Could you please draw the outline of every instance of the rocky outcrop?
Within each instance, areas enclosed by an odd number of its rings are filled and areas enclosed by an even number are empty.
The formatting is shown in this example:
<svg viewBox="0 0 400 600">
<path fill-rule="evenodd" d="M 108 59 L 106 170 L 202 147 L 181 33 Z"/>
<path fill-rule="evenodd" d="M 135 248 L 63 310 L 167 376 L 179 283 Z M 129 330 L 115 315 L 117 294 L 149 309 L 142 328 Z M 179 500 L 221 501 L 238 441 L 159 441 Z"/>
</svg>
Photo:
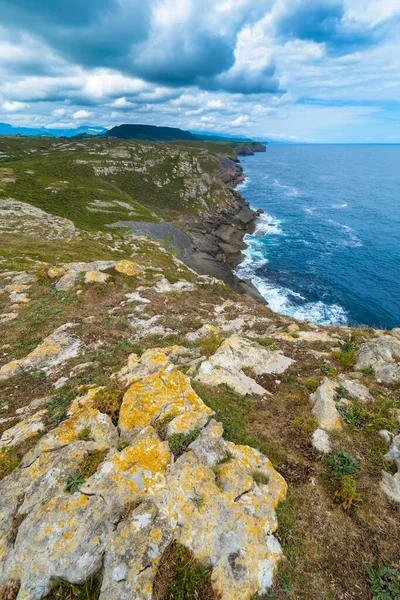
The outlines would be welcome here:
<svg viewBox="0 0 400 600">
<path fill-rule="evenodd" d="M 400 434 L 393 438 L 393 440 L 388 452 L 384 457 L 388 462 L 394 462 L 398 471 L 394 474 L 392 474 L 382 470 L 382 476 L 381 487 L 391 501 L 400 504 Z"/>
<path fill-rule="evenodd" d="M 400 382 L 400 340 L 390 335 L 383 335 L 374 340 L 366 343 L 361 346 L 357 354 L 356 370 L 362 370 L 372 368 L 377 379 L 383 382 L 391 384 Z"/>
<path fill-rule="evenodd" d="M 173 347 L 148 350 L 141 358 L 132 354 L 127 365 L 116 377 L 131 384 L 123 399 L 119 419 L 124 445 L 120 445 L 119 433 L 109 417 L 96 409 L 97 388 L 74 401 L 69 412 L 70 417 L 44 436 L 27 454 L 18 468 L 0 483 L 1 510 L 0 515 L 0 586 L 14 579 L 20 583 L 19 600 L 39 600 L 46 596 L 58 577 L 73 583 L 82 583 L 91 575 L 104 568 L 100 598 L 104 600 L 127 598 L 151 600 L 154 580 L 163 552 L 173 539 L 188 548 L 199 561 L 210 565 L 213 588 L 222 600 L 249 600 L 254 594 L 264 593 L 272 583 L 277 564 L 282 554 L 279 543 L 273 535 L 277 527 L 275 509 L 286 493 L 286 484 L 267 458 L 255 449 L 224 441 L 222 426 L 212 418 L 213 413 L 191 388 L 189 379 L 169 361 L 182 355 L 182 348 Z M 93 464 L 93 471 L 84 476 L 82 470 Z"/>
<path fill-rule="evenodd" d="M 40 370 L 47 372 L 61 363 L 69 359 L 77 356 L 81 344 L 80 340 L 69 331 L 73 327 L 73 323 L 67 323 L 57 329 L 30 353 L 25 358 L 12 361 L 2 366 L 0 370 L 0 381 L 5 380 L 24 371 Z"/>
<path fill-rule="evenodd" d="M 237 336 L 233 336 L 224 341 L 215 354 L 201 364 L 197 375 L 195 379 L 206 384 L 216 386 L 222 384 L 228 385 L 241 394 L 253 394 L 264 395 L 269 393 L 251 377 L 245 374 L 243 369 L 249 368 L 257 375 L 276 373 L 277 374 L 283 373 L 294 361 L 278 351 L 269 351 L 258 344 Z"/>
<path fill-rule="evenodd" d="M 322 385 L 314 393 L 310 395 L 310 400 L 313 405 L 312 412 L 320 428 L 326 431 L 341 429 L 341 423 L 339 414 L 337 410 L 335 400 L 336 384 L 327 378 L 324 378 Z"/>
<path fill-rule="evenodd" d="M 259 142 L 255 142 L 245 142 L 235 147 L 236 154 L 239 156 L 251 156 L 255 154 L 253 153 L 260 152 L 266 152 L 266 146 Z"/>
</svg>

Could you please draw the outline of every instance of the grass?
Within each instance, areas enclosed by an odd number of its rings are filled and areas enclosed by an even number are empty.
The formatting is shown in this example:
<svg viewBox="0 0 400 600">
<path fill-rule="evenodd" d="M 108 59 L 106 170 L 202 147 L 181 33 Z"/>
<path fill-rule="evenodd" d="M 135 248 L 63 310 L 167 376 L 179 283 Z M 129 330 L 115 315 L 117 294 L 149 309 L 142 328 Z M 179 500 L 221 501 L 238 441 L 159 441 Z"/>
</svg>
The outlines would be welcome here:
<svg viewBox="0 0 400 600">
<path fill-rule="evenodd" d="M 88 578 L 84 584 L 74 584 L 58 579 L 54 580 L 54 586 L 50 593 L 45 598 L 48 600 L 97 600 L 99 596 L 102 583 L 102 577 L 99 573 Z"/>
<path fill-rule="evenodd" d="M 218 600 L 211 586 L 211 573 L 210 569 L 199 564 L 185 547 L 174 542 L 167 547 L 162 557 L 161 561 L 154 585 L 153 592 L 153 600 Z"/>
<path fill-rule="evenodd" d="M 8 446 L 0 449 L 0 480 L 1 480 L 12 472 L 19 464 L 22 459 L 23 455 L 19 452 L 17 447 L 13 446 Z"/>
<path fill-rule="evenodd" d="M 354 366 L 355 362 L 357 346 L 356 342 L 351 340 L 340 344 L 340 350 L 332 352 L 332 356 L 337 363 L 346 369 L 350 369 Z"/>
<path fill-rule="evenodd" d="M 118 424 L 119 413 L 123 398 L 124 392 L 115 381 L 111 381 L 102 389 L 96 394 L 94 401 L 94 406 L 101 412 L 110 416 L 114 425 Z"/>
<path fill-rule="evenodd" d="M 184 433 L 179 433 L 169 436 L 168 441 L 169 447 L 171 451 L 174 455 L 176 459 L 183 454 L 191 443 L 198 437 L 201 431 L 201 430 L 198 426 L 186 434 Z"/>
</svg>

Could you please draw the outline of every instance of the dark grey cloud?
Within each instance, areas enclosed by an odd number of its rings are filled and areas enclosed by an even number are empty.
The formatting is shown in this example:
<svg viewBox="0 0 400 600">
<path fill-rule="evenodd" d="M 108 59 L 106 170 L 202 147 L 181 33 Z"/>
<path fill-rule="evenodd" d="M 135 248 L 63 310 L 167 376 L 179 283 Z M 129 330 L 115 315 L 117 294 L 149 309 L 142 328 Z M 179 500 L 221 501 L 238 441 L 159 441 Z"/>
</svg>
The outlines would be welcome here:
<svg viewBox="0 0 400 600">
<path fill-rule="evenodd" d="M 43 0 L 23 0 L 0 0 L 1 23 L 16 35 L 26 32 L 45 43 L 64 60 L 87 69 L 107 68 L 157 84 L 170 87 L 199 86 L 204 89 L 218 89 L 246 94 L 255 93 L 276 92 L 279 86 L 277 81 L 264 72 L 250 74 L 237 72 L 229 73 L 235 63 L 235 51 L 238 34 L 244 25 L 251 25 L 264 15 L 271 5 L 271 0 L 258 0 L 256 6 L 252 0 L 228 0 L 222 4 L 213 0 L 189 1 L 183 11 L 182 4 L 169 0 Z M 31 60 L 20 60 L 11 65 L 15 73 L 44 74 L 46 70 L 42 60 L 40 67 L 30 69 Z"/>
<path fill-rule="evenodd" d="M 151 10 L 151 3 L 135 0 L 53 0 L 36 0 L 33 6 L 32 0 L 0 0 L 0 11 L 2 24 L 17 31 L 25 31 L 44 40 L 56 51 L 69 60 L 84 67 L 106 67 L 128 69 L 127 58 L 131 51 L 132 46 L 146 39 L 150 24 Z"/>
<path fill-rule="evenodd" d="M 385 28 L 385 23 L 367 27 L 365 23 L 359 22 L 346 16 L 343 0 L 295 0 L 287 5 L 286 11 L 280 14 L 276 22 L 276 33 L 283 38 L 294 38 L 326 44 L 328 51 L 335 54 L 345 54 L 375 43 L 379 40 Z"/>
<path fill-rule="evenodd" d="M 203 87 L 209 90 L 220 91 L 226 91 L 232 93 L 249 95 L 253 94 L 272 93 L 276 93 L 280 92 L 280 85 L 279 81 L 275 76 L 275 66 L 271 64 L 268 66 L 254 70 L 246 66 L 239 68 L 233 68 L 229 71 L 207 81 L 203 81 Z"/>
</svg>

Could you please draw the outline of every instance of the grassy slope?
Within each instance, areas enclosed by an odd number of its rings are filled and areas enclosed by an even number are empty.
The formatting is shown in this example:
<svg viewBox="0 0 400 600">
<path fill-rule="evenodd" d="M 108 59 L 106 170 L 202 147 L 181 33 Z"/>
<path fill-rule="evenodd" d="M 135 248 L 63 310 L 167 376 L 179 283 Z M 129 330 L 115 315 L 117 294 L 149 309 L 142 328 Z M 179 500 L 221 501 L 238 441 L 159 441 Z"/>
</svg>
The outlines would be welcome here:
<svg viewBox="0 0 400 600">
<path fill-rule="evenodd" d="M 191 162 L 197 158 L 203 171 L 212 175 L 219 166 L 217 154 L 224 146 L 209 144 L 203 147 L 157 144 L 110 139 L 66 140 L 56 140 L 44 138 L 22 138 L 0 137 L 0 198 L 12 198 L 30 203 L 48 212 L 72 220 L 76 226 L 86 230 L 106 230 L 106 224 L 122 220 L 158 221 L 160 217 L 170 219 L 185 213 L 196 213 L 202 208 L 198 198 L 181 199 L 189 182 L 198 185 L 201 180 L 201 173 L 190 173 Z M 210 187 L 210 209 L 216 209 L 228 203 L 230 197 L 223 185 L 217 180 L 212 180 Z M 178 173 L 179 167 L 185 160 L 189 166 L 189 173 Z M 114 172 L 104 173 L 104 167 L 111 168 Z M 108 203 L 102 207 L 95 205 L 99 202 Z M 100 174 L 95 175 L 95 168 L 100 169 Z M 145 161 L 157 163 L 143 165 Z M 130 205 L 125 207 L 117 202 Z"/>
</svg>

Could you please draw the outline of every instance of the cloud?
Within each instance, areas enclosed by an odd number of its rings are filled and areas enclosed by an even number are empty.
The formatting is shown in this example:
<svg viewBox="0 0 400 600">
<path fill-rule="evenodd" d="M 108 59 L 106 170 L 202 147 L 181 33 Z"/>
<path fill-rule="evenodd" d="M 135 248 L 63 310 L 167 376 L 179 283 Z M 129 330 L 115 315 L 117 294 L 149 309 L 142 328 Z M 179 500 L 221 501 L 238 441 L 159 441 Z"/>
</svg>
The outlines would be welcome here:
<svg viewBox="0 0 400 600">
<path fill-rule="evenodd" d="M 275 22 L 277 33 L 284 39 L 294 39 L 307 40 L 319 43 L 324 43 L 329 51 L 335 54 L 346 54 L 377 43 L 386 30 L 387 20 L 373 23 L 367 23 L 361 19 L 357 19 L 346 13 L 344 0 L 321 0 L 317 2 L 300 0 L 290 0 L 284 4 L 283 10 L 278 10 L 278 15 Z"/>
<path fill-rule="evenodd" d="M 83 110 L 79 110 L 73 113 L 72 117 L 76 120 L 79 120 L 88 118 L 92 116 L 93 114 L 94 113 L 81 109 Z"/>
<path fill-rule="evenodd" d="M 27 105 L 26 104 L 26 103 L 15 101 L 10 102 L 8 101 L 4 101 L 2 105 L 3 110 L 7 112 L 15 112 L 23 110 Z"/>
</svg>

